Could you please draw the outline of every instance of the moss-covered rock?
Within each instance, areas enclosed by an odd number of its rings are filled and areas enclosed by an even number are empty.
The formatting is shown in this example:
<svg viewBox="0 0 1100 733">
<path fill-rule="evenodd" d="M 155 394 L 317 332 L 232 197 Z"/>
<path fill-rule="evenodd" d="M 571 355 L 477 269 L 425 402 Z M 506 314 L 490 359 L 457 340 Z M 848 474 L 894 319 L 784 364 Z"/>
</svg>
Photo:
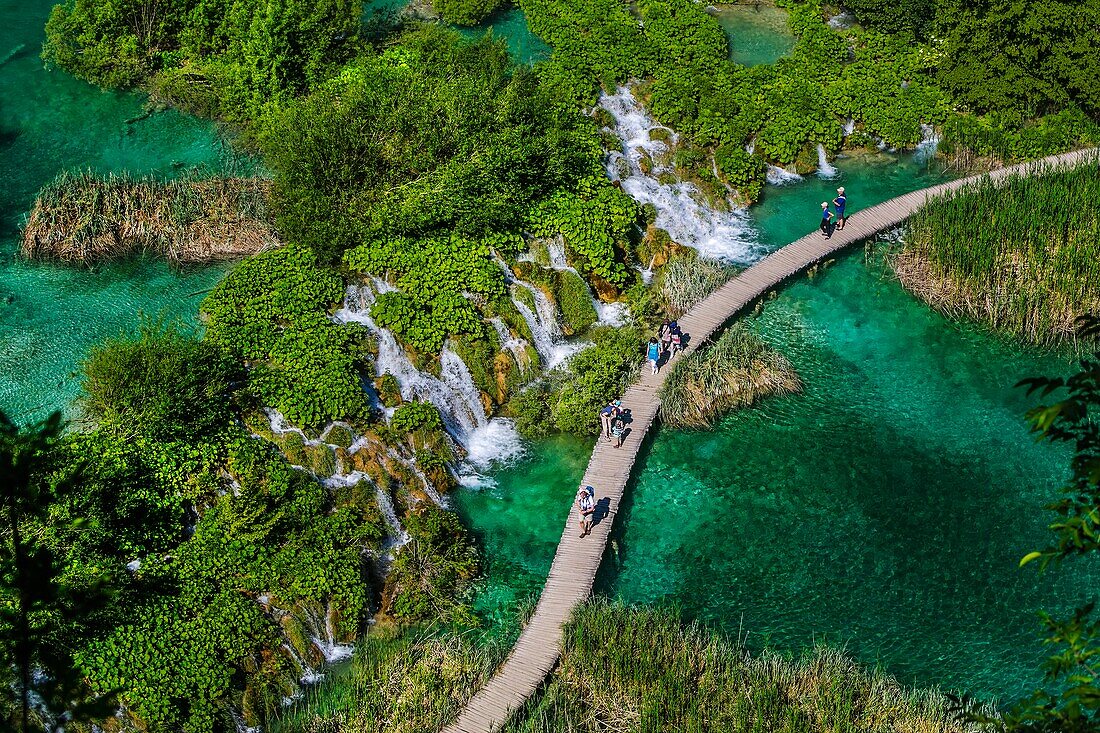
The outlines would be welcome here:
<svg viewBox="0 0 1100 733">
<path fill-rule="evenodd" d="M 598 321 L 598 315 L 592 302 L 591 295 L 587 283 L 577 274 L 568 270 L 558 272 L 558 302 L 563 315 L 563 331 L 568 335 L 582 332 Z"/>
<path fill-rule="evenodd" d="M 403 401 L 399 382 L 392 374 L 384 373 L 375 379 L 374 384 L 380 403 L 385 407 L 390 408 L 399 406 Z"/>
<path fill-rule="evenodd" d="M 338 424 L 332 424 L 321 437 L 327 443 L 343 448 L 347 448 L 351 446 L 355 439 L 355 435 L 353 431 L 346 426 Z"/>
</svg>

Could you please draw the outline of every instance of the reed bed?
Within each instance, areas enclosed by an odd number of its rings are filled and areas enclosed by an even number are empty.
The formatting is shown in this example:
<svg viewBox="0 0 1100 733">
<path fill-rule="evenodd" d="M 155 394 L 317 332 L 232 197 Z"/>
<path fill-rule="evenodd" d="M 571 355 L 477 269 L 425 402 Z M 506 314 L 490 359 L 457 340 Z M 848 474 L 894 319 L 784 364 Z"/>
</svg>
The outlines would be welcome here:
<svg viewBox="0 0 1100 733">
<path fill-rule="evenodd" d="M 726 330 L 712 346 L 689 355 L 677 364 L 661 389 L 660 415 L 663 422 L 673 427 L 699 429 L 709 427 L 727 410 L 748 406 L 769 395 L 783 395 L 801 391 L 802 384 L 792 365 L 784 356 L 767 345 L 756 335 L 738 324 Z"/>
<path fill-rule="evenodd" d="M 671 318 L 678 318 L 695 304 L 708 296 L 738 273 L 737 269 L 714 260 L 689 254 L 688 256 L 675 259 L 663 268 L 659 282 L 659 291 L 665 313 Z"/>
<path fill-rule="evenodd" d="M 165 257 L 172 263 L 201 263 L 242 258 L 279 245 L 268 208 L 272 182 L 258 178 L 184 178 L 167 181 L 113 174 L 104 176 L 84 171 L 63 173 L 41 190 L 24 226 L 21 254 L 26 258 L 92 263 L 129 256 L 145 252 Z"/>
<path fill-rule="evenodd" d="M 1030 176 L 1013 176 L 997 185 L 986 179 L 930 201 L 910 219 L 903 246 L 887 254 L 894 272 L 906 288 L 938 310 L 950 316 L 973 319 L 1036 344 L 1053 344 L 1074 338 L 1076 318 L 1100 310 L 1100 158 L 1096 157 L 1072 169 L 1049 167 Z"/>
<path fill-rule="evenodd" d="M 750 654 L 741 645 L 696 625 L 683 625 L 672 611 L 629 607 L 598 599 L 579 608 L 567 629 L 562 660 L 543 696 L 530 702 L 505 728 L 506 733 L 589 733 L 604 732 L 631 733 L 759 731 L 770 733 L 790 732 L 889 731 L 893 733 L 970 733 L 979 729 L 956 721 L 947 699 L 937 691 L 907 689 L 891 677 L 861 667 L 837 650 L 820 647 L 796 660 L 772 653 Z"/>
<path fill-rule="evenodd" d="M 955 721 L 947 699 L 936 690 L 914 690 L 902 686 L 889 676 L 863 668 L 837 650 L 822 647 L 795 659 L 768 652 L 750 654 L 741 644 L 694 624 L 684 624 L 670 610 L 630 607 L 600 598 L 578 607 L 566 629 L 561 662 L 542 691 L 515 713 L 501 733 L 634 733 L 759 731 L 763 733 L 806 732 L 977 733 L 978 729 Z M 352 670 L 312 688 L 269 727 L 270 733 L 427 733 L 442 729 L 503 660 L 514 637 L 490 641 L 450 631 L 406 633 L 395 637 L 370 636 L 360 645 Z"/>
</svg>

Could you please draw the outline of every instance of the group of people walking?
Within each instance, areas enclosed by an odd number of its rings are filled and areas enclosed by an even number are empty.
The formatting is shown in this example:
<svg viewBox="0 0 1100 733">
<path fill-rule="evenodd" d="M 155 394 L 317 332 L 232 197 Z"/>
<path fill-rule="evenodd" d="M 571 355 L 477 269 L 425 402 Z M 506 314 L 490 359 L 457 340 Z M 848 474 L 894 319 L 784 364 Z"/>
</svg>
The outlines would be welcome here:
<svg viewBox="0 0 1100 733">
<path fill-rule="evenodd" d="M 829 237 L 834 230 L 843 230 L 846 222 L 846 199 L 844 186 L 837 189 L 837 196 L 833 199 L 832 204 L 835 208 L 835 214 L 830 208 L 829 202 L 821 202 L 822 216 L 820 227 L 821 231 L 824 236 Z"/>
<path fill-rule="evenodd" d="M 676 321 L 665 319 L 660 326 L 656 335 L 651 338 L 647 346 L 647 359 L 654 375 L 658 373 L 665 354 L 670 358 L 680 351 L 683 347 L 684 335 Z"/>
</svg>

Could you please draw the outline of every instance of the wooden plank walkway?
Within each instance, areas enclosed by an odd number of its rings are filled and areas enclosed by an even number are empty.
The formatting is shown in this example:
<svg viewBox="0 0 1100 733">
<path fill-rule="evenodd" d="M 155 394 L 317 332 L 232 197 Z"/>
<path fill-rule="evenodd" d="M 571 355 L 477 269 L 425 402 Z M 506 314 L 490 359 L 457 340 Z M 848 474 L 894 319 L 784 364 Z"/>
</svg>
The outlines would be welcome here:
<svg viewBox="0 0 1100 733">
<path fill-rule="evenodd" d="M 476 693 L 445 733 L 491 733 L 534 693 L 559 659 L 563 625 L 568 621 L 574 608 L 588 598 L 606 546 L 608 535 L 643 441 L 659 410 L 659 390 L 672 367 L 666 364 L 656 376 L 646 364 L 641 375 L 622 397 L 624 407 L 632 411 L 631 431 L 619 450 L 601 439 L 596 445 L 581 484 L 595 487 L 597 500 L 608 499 L 608 514 L 594 526 L 590 536 L 580 539 L 576 506 L 569 511 L 562 537 L 534 615 L 526 625 L 508 659 L 482 690 Z M 678 322 L 691 340 L 684 353 L 690 353 L 705 344 L 723 325 L 788 278 L 834 255 L 841 249 L 899 225 L 924 204 L 926 199 L 984 177 L 972 176 L 906 194 L 852 214 L 843 231 L 836 232 L 828 239 L 816 231 L 768 255 L 690 309 Z M 1093 158 L 1094 151 L 1077 151 L 985 174 L 998 181 L 1013 173 L 1027 174 L 1040 165 L 1072 166 Z"/>
</svg>

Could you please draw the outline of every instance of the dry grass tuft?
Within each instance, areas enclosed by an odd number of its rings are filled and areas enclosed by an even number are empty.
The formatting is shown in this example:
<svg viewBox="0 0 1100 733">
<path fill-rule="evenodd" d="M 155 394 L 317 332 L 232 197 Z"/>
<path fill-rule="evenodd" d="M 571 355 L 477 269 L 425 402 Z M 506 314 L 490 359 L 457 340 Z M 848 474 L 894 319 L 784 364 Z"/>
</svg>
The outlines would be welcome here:
<svg viewBox="0 0 1100 733">
<path fill-rule="evenodd" d="M 135 178 L 125 175 L 100 176 L 89 172 L 65 172 L 41 190 L 24 228 L 21 252 L 27 258 L 89 264 L 146 252 L 164 257 L 173 263 L 202 263 L 243 258 L 280 245 L 267 208 L 271 192 L 271 181 L 257 178 L 180 179 L 162 182 L 151 177 Z"/>
<path fill-rule="evenodd" d="M 743 326 L 735 326 L 726 330 L 715 344 L 689 355 L 676 365 L 662 389 L 660 414 L 662 421 L 673 427 L 690 428 L 705 428 L 711 426 L 724 413 L 732 408 L 746 407 L 767 396 L 795 393 L 801 390 L 801 381 L 788 360 Z"/>
</svg>

